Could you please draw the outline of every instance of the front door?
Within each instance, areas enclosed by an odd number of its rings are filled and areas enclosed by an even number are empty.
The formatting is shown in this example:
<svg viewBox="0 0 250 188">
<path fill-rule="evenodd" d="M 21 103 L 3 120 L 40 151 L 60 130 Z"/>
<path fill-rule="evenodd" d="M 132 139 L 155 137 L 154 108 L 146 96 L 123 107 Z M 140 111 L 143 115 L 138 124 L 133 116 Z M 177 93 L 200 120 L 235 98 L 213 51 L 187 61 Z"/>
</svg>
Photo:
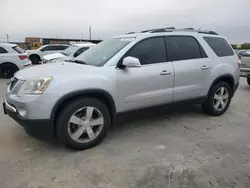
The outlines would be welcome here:
<svg viewBox="0 0 250 188">
<path fill-rule="evenodd" d="M 119 103 L 118 108 L 119 111 L 125 111 L 144 107 L 148 107 L 172 102 L 173 98 L 173 90 L 174 74 L 174 70 L 172 62 L 167 62 L 166 55 L 166 49 L 165 42 L 163 37 L 155 37 L 151 38 L 145 39 L 144 40 L 134 45 L 128 52 L 125 57 L 129 56 L 134 57 L 139 59 L 142 67 L 128 67 L 124 69 L 117 69 L 118 93 L 118 99 Z"/>
</svg>

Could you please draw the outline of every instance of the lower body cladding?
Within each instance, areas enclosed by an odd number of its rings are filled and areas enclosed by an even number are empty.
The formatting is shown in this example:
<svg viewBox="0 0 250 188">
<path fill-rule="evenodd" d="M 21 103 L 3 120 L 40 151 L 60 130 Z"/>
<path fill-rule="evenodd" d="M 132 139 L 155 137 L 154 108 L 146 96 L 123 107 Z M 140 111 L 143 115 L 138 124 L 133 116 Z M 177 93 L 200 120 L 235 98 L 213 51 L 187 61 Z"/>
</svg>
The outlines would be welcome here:
<svg viewBox="0 0 250 188">
<path fill-rule="evenodd" d="M 40 132 L 44 134 L 47 134 L 52 135 L 54 132 L 53 120 L 49 119 L 37 119 L 31 120 L 33 119 L 28 119 L 22 116 L 21 115 L 15 106 L 7 101 L 8 100 L 4 100 L 3 105 L 4 113 L 9 115 L 12 118 L 19 124 L 25 128 L 30 129 L 34 129 L 38 132 Z"/>
</svg>

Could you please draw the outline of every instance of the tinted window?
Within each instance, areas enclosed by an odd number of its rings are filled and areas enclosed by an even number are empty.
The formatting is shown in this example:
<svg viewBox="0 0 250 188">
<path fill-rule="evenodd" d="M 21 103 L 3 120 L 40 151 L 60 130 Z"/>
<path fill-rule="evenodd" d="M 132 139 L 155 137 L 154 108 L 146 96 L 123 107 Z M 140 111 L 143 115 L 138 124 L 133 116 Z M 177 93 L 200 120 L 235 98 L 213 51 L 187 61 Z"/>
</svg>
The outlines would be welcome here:
<svg viewBox="0 0 250 188">
<path fill-rule="evenodd" d="M 0 53 L 8 53 L 4 48 L 0 47 Z"/>
<path fill-rule="evenodd" d="M 16 46 L 12 48 L 17 52 L 20 53 L 20 54 L 25 52 L 23 49 L 18 46 Z"/>
<path fill-rule="evenodd" d="M 174 61 L 185 60 L 196 59 L 204 57 L 206 57 L 206 55 L 204 51 L 201 47 L 197 41 L 197 40 L 192 37 L 186 36 L 169 36 L 167 39 L 168 51 L 168 55 L 169 61 Z"/>
<path fill-rule="evenodd" d="M 54 45 L 50 45 L 52 46 L 47 46 L 42 49 L 42 51 L 51 51 L 64 50 L 67 48 L 68 48 L 68 46 Z"/>
<path fill-rule="evenodd" d="M 64 50 L 68 48 L 70 46 L 66 46 L 58 45 L 60 46 L 56 46 L 56 50 Z"/>
<path fill-rule="evenodd" d="M 88 49 L 90 48 L 88 47 L 84 47 L 79 49 L 74 53 L 74 57 L 76 57 Z"/>
<path fill-rule="evenodd" d="M 41 51 L 52 51 L 53 50 L 52 46 L 47 46 L 43 48 L 42 47 Z"/>
<path fill-rule="evenodd" d="M 230 56 L 234 55 L 234 53 L 232 49 L 225 39 L 221 38 L 213 37 L 204 37 L 204 39 L 213 50 L 216 54 L 217 56 L 221 57 L 226 56 Z"/>
<path fill-rule="evenodd" d="M 151 64 L 155 63 L 166 62 L 166 49 L 164 39 L 163 37 L 154 37 L 156 38 L 152 38 L 146 39 L 140 42 L 133 47 L 132 48 L 126 55 L 127 56 L 135 57 L 139 59 L 141 64 Z"/>
</svg>

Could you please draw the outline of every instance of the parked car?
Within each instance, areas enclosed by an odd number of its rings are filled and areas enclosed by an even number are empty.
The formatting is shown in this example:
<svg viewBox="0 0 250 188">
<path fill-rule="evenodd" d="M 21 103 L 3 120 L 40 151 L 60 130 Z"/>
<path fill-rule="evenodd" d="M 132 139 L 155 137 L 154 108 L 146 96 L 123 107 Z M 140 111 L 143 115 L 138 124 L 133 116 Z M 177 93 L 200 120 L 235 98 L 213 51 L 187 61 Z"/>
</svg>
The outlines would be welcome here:
<svg viewBox="0 0 250 188">
<path fill-rule="evenodd" d="M 240 70 L 241 74 L 240 73 L 241 77 L 245 77 L 247 78 L 247 82 L 250 86 L 250 51 L 247 51 L 241 55 L 241 66 Z"/>
<path fill-rule="evenodd" d="M 44 56 L 48 54 L 62 52 L 70 46 L 71 45 L 61 44 L 47 44 L 49 45 L 44 45 L 39 48 L 36 50 L 27 50 L 26 52 L 28 53 L 29 57 L 30 61 L 31 59 L 32 64 L 39 64 L 43 57 Z"/>
<path fill-rule="evenodd" d="M 26 70 L 19 71 L 13 79 L 14 81 L 9 85 L 4 104 L 4 111 L 11 117 L 27 129 L 34 129 L 54 133 L 65 146 L 77 149 L 86 149 L 97 145 L 105 136 L 118 113 L 176 102 L 190 100 L 200 103 L 206 112 L 214 116 L 222 115 L 228 108 L 232 98 L 239 84 L 240 70 L 237 56 L 225 38 L 213 32 L 169 29 L 153 29 L 145 32 L 114 37 L 103 41 L 80 55 L 71 62 L 61 62 L 36 66 Z"/>
<path fill-rule="evenodd" d="M 43 56 L 42 63 L 44 63 L 44 64 L 49 62 L 53 62 L 59 60 L 70 60 L 75 58 L 85 51 L 91 47 L 95 45 L 96 44 L 90 43 L 77 43 L 79 44 L 74 44 L 67 48 L 67 49 L 60 53 L 55 53 Z"/>
<path fill-rule="evenodd" d="M 0 76 L 5 78 L 9 78 L 13 76 L 15 72 L 26 67 L 28 67 L 32 65 L 28 58 L 28 55 L 24 52 L 25 51 L 15 44 L 4 43 L 0 43 Z"/>
</svg>

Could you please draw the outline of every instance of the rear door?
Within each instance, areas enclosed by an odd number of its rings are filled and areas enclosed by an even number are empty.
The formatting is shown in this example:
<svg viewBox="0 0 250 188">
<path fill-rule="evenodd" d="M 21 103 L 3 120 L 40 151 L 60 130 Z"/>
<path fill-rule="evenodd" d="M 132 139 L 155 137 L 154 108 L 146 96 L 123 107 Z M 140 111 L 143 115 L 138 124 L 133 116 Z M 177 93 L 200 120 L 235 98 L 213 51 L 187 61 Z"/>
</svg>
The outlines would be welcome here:
<svg viewBox="0 0 250 188">
<path fill-rule="evenodd" d="M 197 40 L 192 36 L 178 36 L 173 35 L 166 37 L 166 41 L 167 45 L 169 61 L 172 61 L 174 66 L 175 71 L 174 88 L 174 101 L 178 101 L 195 98 L 198 98 L 206 95 L 206 90 L 208 77 L 210 73 L 209 72 L 211 69 L 208 58 L 203 49 Z"/>
</svg>

